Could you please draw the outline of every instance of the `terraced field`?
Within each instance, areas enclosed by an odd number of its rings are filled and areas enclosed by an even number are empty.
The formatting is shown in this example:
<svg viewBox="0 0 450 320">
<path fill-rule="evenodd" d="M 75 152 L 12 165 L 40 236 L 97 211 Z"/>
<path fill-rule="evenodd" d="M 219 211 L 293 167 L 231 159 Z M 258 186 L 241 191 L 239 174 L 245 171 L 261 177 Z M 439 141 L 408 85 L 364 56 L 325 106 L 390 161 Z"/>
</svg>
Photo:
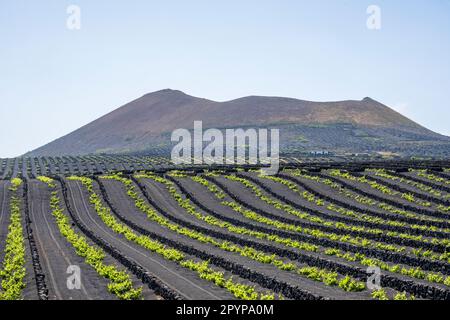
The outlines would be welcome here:
<svg viewBox="0 0 450 320">
<path fill-rule="evenodd" d="M 275 176 L 261 176 L 259 170 L 250 168 L 163 170 L 150 170 L 142 167 L 89 169 L 83 174 L 74 175 L 68 160 L 66 173 L 52 169 L 42 174 L 42 158 L 35 163 L 24 160 L 2 161 L 0 189 L 0 299 L 78 300 L 82 299 L 209 300 L 241 299 L 246 300 L 313 300 L 328 299 L 351 300 L 408 300 L 417 299 L 450 300 L 450 174 L 446 166 L 427 168 L 416 165 L 396 168 L 390 164 L 334 166 L 286 166 Z M 83 166 L 92 166 L 88 160 Z"/>
</svg>

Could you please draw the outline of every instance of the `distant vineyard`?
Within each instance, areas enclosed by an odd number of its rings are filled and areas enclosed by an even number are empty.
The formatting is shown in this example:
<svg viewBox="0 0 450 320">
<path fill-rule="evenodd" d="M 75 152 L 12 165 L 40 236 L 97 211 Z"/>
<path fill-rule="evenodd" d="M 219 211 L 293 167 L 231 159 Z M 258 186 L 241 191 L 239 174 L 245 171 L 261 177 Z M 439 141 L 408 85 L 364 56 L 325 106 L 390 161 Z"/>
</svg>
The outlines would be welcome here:
<svg viewBox="0 0 450 320">
<path fill-rule="evenodd" d="M 119 155 L 89 155 L 87 156 L 33 157 L 23 157 L 8 159 L 0 159 L 0 179 L 10 179 L 16 177 L 34 178 L 39 176 L 56 175 L 91 175 L 115 172 L 154 171 L 164 171 L 178 169 L 202 169 L 206 166 L 176 165 L 175 167 L 168 156 Z M 434 171 L 442 171 L 442 168 L 450 167 L 450 161 L 425 160 L 421 161 L 402 161 L 398 160 L 384 161 L 356 161 L 352 158 L 328 156 L 301 157 L 285 155 L 280 158 L 280 167 L 300 167 L 306 169 L 346 168 L 354 172 L 366 168 L 391 168 L 397 171 L 404 171 L 411 167 L 417 169 L 428 169 Z M 206 168 L 232 169 L 234 165 L 228 166 L 217 165 Z M 243 167 L 251 168 L 256 166 L 247 165 Z"/>
<path fill-rule="evenodd" d="M 91 175 L 103 173 L 125 171 L 156 170 L 174 168 L 170 158 L 166 156 L 115 155 L 92 155 L 90 156 L 79 156 L 75 157 L 71 156 L 51 157 L 25 157 L 10 159 L 0 159 L 0 179 L 8 179 L 19 176 L 32 178 L 42 175 Z M 321 158 L 319 157 L 309 158 L 284 157 L 280 159 L 281 164 L 292 164 L 316 162 L 331 162 L 334 158 Z M 175 168 L 181 168 L 178 164 Z"/>
<path fill-rule="evenodd" d="M 251 300 L 280 299 L 309 300 L 332 299 L 377 300 L 450 299 L 450 163 L 440 161 L 369 162 L 315 162 L 292 158 L 283 158 L 281 171 L 276 176 L 262 176 L 257 167 L 172 167 L 166 158 L 129 156 L 92 156 L 88 157 L 24 158 L 0 160 L 0 235 L 0 299 L 120 299 L 133 300 L 236 299 Z M 77 265 L 81 273 L 79 289 L 68 288 L 67 269 Z"/>
</svg>

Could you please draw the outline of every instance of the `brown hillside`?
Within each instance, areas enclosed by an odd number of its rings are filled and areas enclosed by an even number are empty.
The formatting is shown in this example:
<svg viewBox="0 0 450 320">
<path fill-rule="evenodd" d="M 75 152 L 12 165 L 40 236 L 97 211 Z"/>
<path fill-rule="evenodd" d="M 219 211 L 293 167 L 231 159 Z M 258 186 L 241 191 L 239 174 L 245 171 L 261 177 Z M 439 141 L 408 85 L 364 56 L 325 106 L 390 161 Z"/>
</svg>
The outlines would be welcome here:
<svg viewBox="0 0 450 320">
<path fill-rule="evenodd" d="M 180 91 L 167 89 L 145 95 L 127 104 L 75 131 L 30 153 L 30 155 L 83 154 L 100 152 L 131 151 L 144 148 L 144 145 L 149 145 L 154 138 L 178 128 L 192 128 L 194 120 L 202 120 L 205 127 L 235 127 L 251 125 L 281 124 L 285 123 L 296 124 L 322 124 L 347 123 L 364 127 L 387 128 L 400 129 L 439 139 L 443 137 L 424 128 L 386 106 L 370 98 L 366 98 L 360 101 L 353 100 L 333 102 L 315 102 L 279 97 L 271 97 L 251 96 L 224 102 L 218 102 L 190 96 Z"/>
</svg>

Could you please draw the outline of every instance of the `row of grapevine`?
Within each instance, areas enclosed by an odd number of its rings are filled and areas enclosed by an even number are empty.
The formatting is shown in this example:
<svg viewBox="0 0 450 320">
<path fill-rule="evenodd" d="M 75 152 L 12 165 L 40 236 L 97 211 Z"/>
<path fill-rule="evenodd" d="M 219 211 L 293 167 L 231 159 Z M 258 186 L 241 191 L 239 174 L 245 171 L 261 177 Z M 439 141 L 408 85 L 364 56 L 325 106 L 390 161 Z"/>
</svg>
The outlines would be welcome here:
<svg viewBox="0 0 450 320">
<path fill-rule="evenodd" d="M 6 242 L 4 259 L 0 268 L 0 300 L 17 300 L 22 298 L 22 291 L 25 287 L 25 283 L 24 280 L 26 272 L 25 263 L 25 239 L 22 225 L 23 215 L 22 216 L 23 207 L 20 189 L 23 183 L 23 181 L 19 178 L 11 179 L 11 185 L 10 190 L 12 194 L 10 202 L 10 218 L 9 231 L 6 237 Z"/>
<path fill-rule="evenodd" d="M 183 194 L 187 196 L 187 199 L 192 200 L 195 205 L 201 207 L 203 211 L 207 211 L 211 216 L 204 215 L 188 210 L 189 213 L 195 217 L 210 224 L 221 228 L 237 235 L 247 235 L 255 239 L 265 239 L 271 242 L 278 243 L 287 247 L 288 248 L 300 248 L 302 251 L 317 252 L 319 247 L 311 244 L 303 244 L 293 239 L 277 236 L 278 232 L 250 224 L 239 222 L 239 220 L 228 218 L 207 208 L 199 202 L 195 200 L 195 196 L 191 194 L 178 183 L 174 180 L 171 180 L 182 190 Z M 354 255 L 334 249 L 325 249 L 320 253 L 330 256 L 338 256 L 349 261 L 355 261 L 359 258 L 363 263 L 367 263 L 369 265 L 378 264 L 384 268 L 388 269 L 391 267 L 375 259 L 369 259 L 360 254 L 356 254 Z M 397 271 L 398 273 L 405 274 L 415 275 L 419 278 L 422 278 L 422 272 L 415 268 L 408 269 L 406 268 L 402 268 L 396 265 L 397 266 L 392 266 L 390 271 Z M 431 280 L 439 275 L 434 275 L 433 273 L 429 273 L 426 277 Z M 301 259 L 308 259 L 307 256 L 301 256 Z M 175 192 L 172 194 L 176 197 Z M 284 251 L 281 255 L 286 254 Z M 169 189 L 171 187 L 167 184 Z M 361 273 L 359 275 L 361 278 Z"/>
<path fill-rule="evenodd" d="M 111 209 L 103 204 L 100 197 L 93 189 L 93 180 L 87 178 L 73 177 L 69 177 L 69 179 L 80 181 L 86 188 L 90 194 L 90 201 L 98 215 L 105 224 L 115 232 L 124 236 L 129 241 L 137 244 L 152 252 L 162 256 L 166 259 L 176 262 L 181 266 L 197 272 L 199 277 L 212 282 L 218 286 L 223 287 L 238 298 L 254 300 L 257 299 L 274 299 L 274 293 L 257 292 L 254 287 L 236 282 L 231 278 L 225 278 L 223 272 L 215 270 L 209 266 L 208 260 L 194 260 L 185 254 L 186 253 L 155 240 L 156 236 L 149 237 L 147 234 L 140 234 L 125 224 L 119 221 L 113 214 Z M 191 253 L 194 249 L 190 249 Z"/>
</svg>

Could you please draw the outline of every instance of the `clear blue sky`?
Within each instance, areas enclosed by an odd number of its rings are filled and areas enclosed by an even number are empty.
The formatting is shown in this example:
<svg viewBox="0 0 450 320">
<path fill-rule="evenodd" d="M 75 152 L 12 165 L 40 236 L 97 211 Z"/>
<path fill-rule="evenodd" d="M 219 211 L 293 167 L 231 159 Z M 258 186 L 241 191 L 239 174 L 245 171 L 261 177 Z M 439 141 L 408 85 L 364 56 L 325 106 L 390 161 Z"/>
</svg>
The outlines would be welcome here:
<svg viewBox="0 0 450 320">
<path fill-rule="evenodd" d="M 0 157 L 17 156 L 53 140 L 146 93 L 166 88 L 178 89 L 192 95 L 223 101 L 247 95 L 274 95 L 321 101 L 363 98 L 369 96 L 395 108 L 414 120 L 438 132 L 450 135 L 450 0 L 406 1 L 325 0 L 311 1 L 288 0 L 166 1 L 139 0 L 117 1 L 95 0 L 49 1 L 0 0 Z M 71 31 L 66 28 L 67 8 L 71 3 L 81 7 L 81 31 Z M 368 30 L 366 8 L 373 3 L 381 8 L 381 30 Z"/>
</svg>

